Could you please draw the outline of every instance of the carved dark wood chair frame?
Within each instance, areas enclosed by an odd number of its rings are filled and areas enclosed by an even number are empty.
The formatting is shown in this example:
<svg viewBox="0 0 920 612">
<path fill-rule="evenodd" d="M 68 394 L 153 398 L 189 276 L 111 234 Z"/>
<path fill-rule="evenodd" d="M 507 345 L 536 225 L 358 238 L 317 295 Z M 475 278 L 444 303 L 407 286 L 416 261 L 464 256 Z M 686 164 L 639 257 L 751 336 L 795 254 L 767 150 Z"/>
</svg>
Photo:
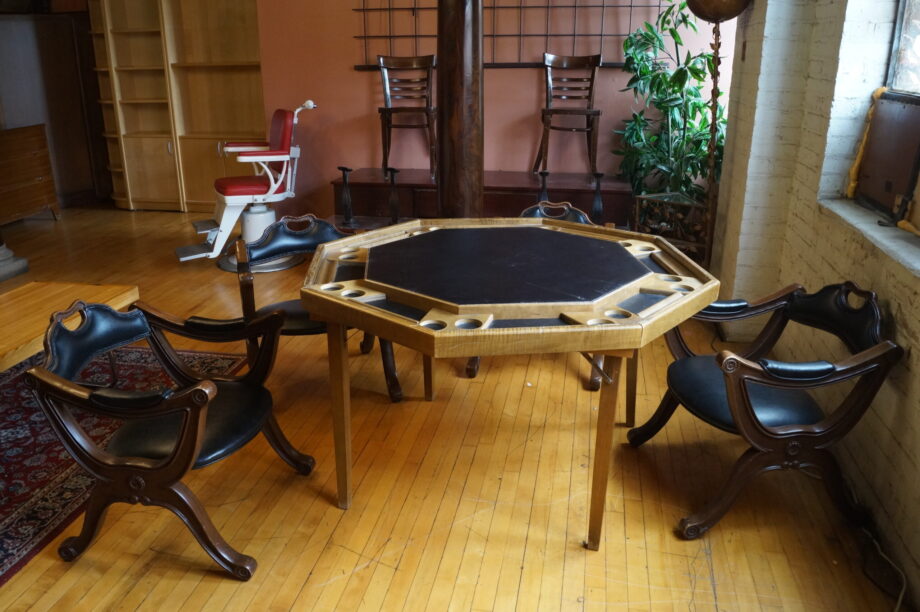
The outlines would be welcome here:
<svg viewBox="0 0 920 612">
<path fill-rule="evenodd" d="M 590 171 L 597 174 L 597 149 L 600 109 L 594 108 L 594 99 L 596 75 L 601 62 L 601 55 L 577 56 L 563 56 L 544 53 L 545 85 L 546 102 L 541 114 L 543 128 L 541 140 L 532 170 L 534 173 L 547 168 L 549 135 L 551 130 L 585 133 Z M 585 127 L 578 127 L 554 125 L 552 120 L 558 116 L 584 116 Z M 556 100 L 584 103 L 584 107 L 553 107 Z M 561 77 L 558 72 L 554 77 L 554 70 L 563 71 Z"/>
<path fill-rule="evenodd" d="M 378 55 L 377 59 L 383 86 L 384 106 L 377 109 L 380 115 L 383 156 L 382 161 L 382 170 L 387 171 L 392 138 L 392 129 L 422 128 L 426 130 L 429 147 L 430 173 L 431 179 L 435 178 L 437 166 L 437 137 L 436 133 L 437 109 L 433 104 L 433 71 L 436 65 L 435 55 L 417 56 L 390 56 Z M 422 118 L 418 122 L 406 123 L 394 122 L 394 115 L 408 115 Z M 408 76 L 399 76 L 408 72 L 414 73 Z M 405 105 L 394 105 L 394 101 Z"/>
<path fill-rule="evenodd" d="M 736 462 L 727 481 L 717 495 L 701 510 L 681 520 L 677 528 L 679 535 L 688 539 L 699 537 L 719 521 L 728 510 L 746 485 L 758 474 L 779 469 L 813 469 L 819 472 L 832 499 L 850 521 L 865 526 L 869 521 L 868 512 L 853 500 L 836 459 L 828 449 L 841 440 L 856 424 L 868 408 L 890 370 L 902 356 L 903 349 L 891 341 L 881 340 L 881 318 L 875 292 L 862 290 L 852 282 L 828 286 L 813 294 L 807 294 L 801 285 L 792 285 L 755 303 L 737 300 L 715 302 L 693 318 L 710 322 L 735 321 L 766 313 L 773 313 L 755 340 L 740 354 L 725 350 L 712 357 L 712 367 L 722 370 L 731 422 L 713 420 L 713 415 L 698 406 L 686 406 L 691 413 L 712 425 L 743 437 L 751 446 Z M 771 408 L 768 401 L 760 401 L 756 408 L 752 397 L 764 398 L 763 392 L 751 388 L 752 383 L 768 393 L 805 391 L 855 379 L 855 385 L 833 412 L 819 411 L 811 423 L 787 422 L 772 416 L 777 422 L 769 427 L 762 419 Z M 790 320 L 840 337 L 852 355 L 838 362 L 785 363 L 764 358 L 775 345 Z M 682 401 L 672 387 L 673 368 L 682 361 L 696 357 L 676 327 L 666 335 L 669 348 L 677 360 L 669 369 L 669 388 L 653 416 L 644 424 L 627 432 L 629 443 L 636 448 L 653 437 L 667 422 Z M 859 308 L 847 304 L 851 293 L 865 301 Z"/>
<path fill-rule="evenodd" d="M 257 241 L 246 243 L 241 237 L 235 244 L 239 285 L 243 319 L 249 322 L 271 311 L 280 310 L 285 315 L 280 334 L 286 336 L 326 334 L 326 326 L 324 322 L 310 320 L 308 312 L 303 309 L 299 298 L 271 304 L 257 308 L 256 304 L 252 266 L 267 263 L 290 256 L 313 253 L 320 244 L 346 236 L 329 223 L 310 214 L 297 217 L 283 217 L 268 227 Z M 396 368 L 393 348 L 391 341 L 381 338 L 379 342 L 382 362 L 389 397 L 392 402 L 400 402 L 403 396 Z M 360 346 L 363 353 L 372 351 L 375 337 L 366 333 Z M 255 345 L 250 345 L 247 350 L 251 360 L 256 349 Z M 293 229 L 300 224 L 307 224 L 303 229 Z"/>
<path fill-rule="evenodd" d="M 191 317 L 184 321 L 139 302 L 127 313 L 116 312 L 106 305 L 75 302 L 68 310 L 54 314 L 45 339 L 46 360 L 43 365 L 27 371 L 41 408 L 68 452 L 94 479 L 80 534 L 63 540 L 58 552 L 64 561 L 73 561 L 88 548 L 101 526 L 109 505 L 118 502 L 166 507 L 181 518 L 207 553 L 236 579 L 249 580 L 257 566 L 256 560 L 235 550 L 222 538 L 200 501 L 181 480 L 189 470 L 211 464 L 238 450 L 261 431 L 281 458 L 302 475 L 311 473 L 316 460 L 296 450 L 284 435 L 272 412 L 270 394 L 263 387 L 274 363 L 282 315 L 276 312 L 247 323 L 241 319 L 219 320 Z M 166 373 L 177 383 L 178 389 L 159 392 L 87 387 L 70 381 L 92 357 L 145 338 Z M 209 342 L 254 341 L 257 350 L 246 373 L 238 376 L 204 377 L 185 365 L 165 337 L 166 332 Z M 104 450 L 96 445 L 75 419 L 70 407 L 125 421 Z M 214 431 L 228 410 L 249 420 L 224 443 Z M 131 443 L 140 437 L 167 443 L 156 456 L 131 456 Z M 228 389 L 251 389 L 260 402 L 229 408 L 241 401 L 232 391 L 218 395 L 218 388 L 225 383 Z M 62 322 L 76 314 L 81 315 L 80 327 L 68 333 Z M 203 442 L 210 439 L 219 444 L 203 450 Z M 158 428 L 164 435 L 150 433 Z"/>
</svg>

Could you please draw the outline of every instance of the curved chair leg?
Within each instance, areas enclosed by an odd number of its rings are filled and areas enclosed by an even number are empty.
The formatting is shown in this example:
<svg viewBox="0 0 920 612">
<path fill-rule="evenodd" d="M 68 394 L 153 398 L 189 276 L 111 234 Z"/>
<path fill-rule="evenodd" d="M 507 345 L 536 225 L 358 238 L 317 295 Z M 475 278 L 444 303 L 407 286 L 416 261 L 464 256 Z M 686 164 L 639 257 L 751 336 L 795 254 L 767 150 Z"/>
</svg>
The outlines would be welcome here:
<svg viewBox="0 0 920 612">
<path fill-rule="evenodd" d="M 274 415 L 270 413 L 263 426 L 262 431 L 270 445 L 282 459 L 296 471 L 301 474 L 306 475 L 310 474 L 315 466 L 315 459 L 310 455 L 301 453 L 295 448 L 284 434 L 279 425 Z"/>
<path fill-rule="evenodd" d="M 600 372 L 602 371 L 604 358 L 602 354 L 594 354 L 591 360 L 592 365 L 589 378 L 585 384 L 585 389 L 591 391 L 598 391 L 601 386 L 601 376 Z"/>
<path fill-rule="evenodd" d="M 628 427 L 634 427 L 635 423 L 637 392 L 639 350 L 637 349 L 632 357 L 626 360 L 626 392 L 625 415 L 625 425 Z"/>
<path fill-rule="evenodd" d="M 259 351 L 259 345 L 256 339 L 251 338 L 246 340 L 247 361 L 250 367 L 256 362 L 257 355 Z"/>
<path fill-rule="evenodd" d="M 434 111 L 427 111 L 427 126 L 429 146 L 430 168 L 430 176 L 433 181 L 436 177 L 437 161 L 437 138 L 435 129 L 436 121 L 436 117 Z"/>
<path fill-rule="evenodd" d="M 237 551 L 228 544 L 219 533 L 207 514 L 203 506 L 194 494 L 182 482 L 177 482 L 161 491 L 162 499 L 151 500 L 151 503 L 164 506 L 172 511 L 183 520 L 205 551 L 222 567 L 239 580 L 245 581 L 251 578 L 257 566 L 256 559 Z"/>
<path fill-rule="evenodd" d="M 467 362 L 465 369 L 466 376 L 469 378 L 475 378 L 478 374 L 480 366 L 481 361 L 481 357 L 475 356 L 477 357 L 470 357 Z"/>
<path fill-rule="evenodd" d="M 533 173 L 538 173 L 542 164 L 542 169 L 545 170 L 547 165 L 548 143 L 550 127 L 547 121 L 544 117 L 543 122 L 543 133 L 538 151 L 532 170 Z"/>
<path fill-rule="evenodd" d="M 760 451 L 754 448 L 749 448 L 736 462 L 727 481 L 717 495 L 702 510 L 680 520 L 677 529 L 678 534 L 685 539 L 694 539 L 700 537 L 721 519 L 737 498 L 748 482 L 760 473 L 774 469 L 780 469 L 782 466 L 774 453 Z"/>
<path fill-rule="evenodd" d="M 368 354 L 373 348 L 375 340 L 375 336 L 366 332 L 365 332 L 360 345 L 360 350 L 362 354 Z"/>
<path fill-rule="evenodd" d="M 871 523 L 871 515 L 867 508 L 857 503 L 852 494 L 843 476 L 838 463 L 832 454 L 826 450 L 813 450 L 803 464 L 812 464 L 818 468 L 825 486 L 833 501 L 848 520 L 856 526 L 869 527 Z"/>
<path fill-rule="evenodd" d="M 634 447 L 638 447 L 656 435 L 672 416 L 679 403 L 677 398 L 669 389 L 664 396 L 655 412 L 646 423 L 627 432 L 627 438 L 630 445 Z"/>
<path fill-rule="evenodd" d="M 386 171 L 388 164 L 388 160 L 390 148 L 391 132 L 391 118 L 389 113 L 385 112 L 380 112 L 382 143 L 382 169 Z"/>
<path fill-rule="evenodd" d="M 597 174 L 597 153 L 599 118 L 598 116 L 591 116 L 587 118 L 588 126 L 588 131 L 586 132 L 590 170 L 593 174 Z"/>
<path fill-rule="evenodd" d="M 84 521 L 79 535 L 67 538 L 60 545 L 58 551 L 60 557 L 66 561 L 73 561 L 86 550 L 97 534 L 104 520 L 108 507 L 114 500 L 107 491 L 103 490 L 102 486 L 98 481 L 92 491 L 86 507 Z"/>
<path fill-rule="evenodd" d="M 388 340 L 381 338 L 379 343 L 384 372 L 386 380 L 390 400 L 395 403 L 400 402 L 403 398 L 401 387 L 397 373 L 392 343 Z"/>
</svg>

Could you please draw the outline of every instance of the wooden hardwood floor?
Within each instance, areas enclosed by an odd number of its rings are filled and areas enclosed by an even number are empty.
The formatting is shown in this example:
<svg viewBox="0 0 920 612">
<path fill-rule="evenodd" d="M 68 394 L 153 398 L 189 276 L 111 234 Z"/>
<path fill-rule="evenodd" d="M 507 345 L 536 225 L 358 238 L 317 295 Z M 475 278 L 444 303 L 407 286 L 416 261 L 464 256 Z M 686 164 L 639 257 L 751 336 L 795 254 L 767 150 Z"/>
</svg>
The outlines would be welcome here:
<svg viewBox="0 0 920 612">
<path fill-rule="evenodd" d="M 564 609 L 697 610 L 885 610 L 893 605 L 862 573 L 856 538 L 815 480 L 784 471 L 763 476 L 706 537 L 688 543 L 672 534 L 677 521 L 713 494 L 744 447 L 738 439 L 702 425 L 681 410 L 659 436 L 638 450 L 625 445 L 625 427 L 618 426 L 601 551 L 585 551 L 593 420 L 598 396 L 581 388 L 589 367 L 579 355 L 539 355 L 484 359 L 478 379 L 461 377 L 463 362 L 438 362 L 437 401 L 423 402 L 421 358 L 411 350 L 396 348 L 406 401 L 389 404 L 377 352 L 362 356 L 352 342 L 352 360 L 355 503 L 347 512 L 334 506 L 335 480 L 324 337 L 285 338 L 270 381 L 281 423 L 298 448 L 317 457 L 317 470 L 307 478 L 296 475 L 260 438 L 225 461 L 190 474 L 185 481 L 197 493 L 226 540 L 260 562 L 252 581 L 241 583 L 225 577 L 175 516 L 165 509 L 118 504 L 111 509 L 100 536 L 79 560 L 66 564 L 55 553 L 60 540 L 78 532 L 79 518 L 0 590 L 0 609 L 289 610 L 544 610 Z M 0 284 L 0 292 L 34 279 L 138 284 L 142 300 L 179 315 L 238 316 L 236 278 L 206 261 L 177 263 L 171 249 L 194 240 L 187 214 L 70 209 L 59 222 L 35 219 L 3 227 L 10 248 L 30 260 L 30 273 Z M 642 350 L 639 379 L 638 418 L 641 423 L 654 409 L 662 393 L 669 354 L 661 341 Z M 261 302 L 296 297 L 305 267 L 256 278 Z M 693 328 L 703 346 L 713 342 L 707 330 Z M 68 304 L 48 304 L 49 313 Z"/>
</svg>

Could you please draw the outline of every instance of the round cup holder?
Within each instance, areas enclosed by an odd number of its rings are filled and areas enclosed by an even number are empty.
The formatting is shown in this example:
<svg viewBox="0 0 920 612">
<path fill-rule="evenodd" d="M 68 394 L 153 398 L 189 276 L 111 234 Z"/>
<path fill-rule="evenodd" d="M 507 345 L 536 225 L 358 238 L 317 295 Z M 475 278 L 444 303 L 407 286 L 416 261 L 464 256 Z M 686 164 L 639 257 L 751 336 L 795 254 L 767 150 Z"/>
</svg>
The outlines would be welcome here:
<svg viewBox="0 0 920 612">
<path fill-rule="evenodd" d="M 667 275 L 659 275 L 658 278 L 663 281 L 672 283 L 679 282 L 682 280 L 679 276 Z"/>
<path fill-rule="evenodd" d="M 632 245 L 632 243 L 627 241 L 623 241 L 623 242 L 618 243 L 625 248 L 631 247 Z"/>
<path fill-rule="evenodd" d="M 344 254 L 355 253 L 359 251 L 359 247 L 345 247 L 340 250 L 340 253 Z"/>
<path fill-rule="evenodd" d="M 358 259 L 356 254 L 342 254 L 344 255 L 340 255 L 338 259 L 341 260 L 346 261 Z"/>
<path fill-rule="evenodd" d="M 419 323 L 421 326 L 434 331 L 444 330 L 447 326 L 447 325 L 444 321 L 438 320 L 424 320 Z"/>
<path fill-rule="evenodd" d="M 676 291 L 682 293 L 687 293 L 691 292 L 695 289 L 688 285 L 678 284 L 671 287 Z"/>
<path fill-rule="evenodd" d="M 482 327 L 483 323 L 481 320 L 469 318 L 465 318 L 456 320 L 454 324 L 456 328 L 463 329 L 477 329 Z"/>
<path fill-rule="evenodd" d="M 341 295 L 348 298 L 354 298 L 359 297 L 365 295 L 365 291 L 361 290 L 346 290 L 348 291 L 343 291 Z"/>
<path fill-rule="evenodd" d="M 637 248 L 637 250 L 641 252 L 651 252 L 656 250 L 655 247 L 649 246 L 642 246 Z"/>
<path fill-rule="evenodd" d="M 625 311 L 615 310 L 609 310 L 604 312 L 604 317 L 611 319 L 624 319 L 629 318 L 630 315 L 631 314 Z"/>
<path fill-rule="evenodd" d="M 337 283 L 328 283 L 320 286 L 323 291 L 333 292 L 342 290 L 345 287 L 341 284 Z"/>
<path fill-rule="evenodd" d="M 591 326 L 609 324 L 614 322 L 611 319 L 605 318 L 595 318 L 587 321 L 587 325 Z"/>
</svg>

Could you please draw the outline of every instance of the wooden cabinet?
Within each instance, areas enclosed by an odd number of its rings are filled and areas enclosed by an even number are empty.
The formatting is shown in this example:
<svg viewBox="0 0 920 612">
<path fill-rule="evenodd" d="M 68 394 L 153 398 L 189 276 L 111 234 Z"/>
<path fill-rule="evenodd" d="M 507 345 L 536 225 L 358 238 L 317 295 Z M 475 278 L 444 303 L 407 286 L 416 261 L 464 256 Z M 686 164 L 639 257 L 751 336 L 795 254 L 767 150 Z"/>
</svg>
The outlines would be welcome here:
<svg viewBox="0 0 920 612">
<path fill-rule="evenodd" d="M 174 145 L 171 136 L 123 136 L 123 144 L 128 186 L 134 208 L 173 210 L 179 201 L 179 187 Z"/>
<path fill-rule="evenodd" d="M 49 208 L 57 217 L 59 210 L 45 133 L 45 126 L 37 125 L 0 131 L 0 224 L 8 223 Z"/>
<path fill-rule="evenodd" d="M 214 205 L 214 181 L 217 177 L 247 175 L 254 173 L 251 164 L 242 164 L 236 161 L 236 156 L 224 153 L 223 146 L 227 140 L 192 136 L 179 136 L 179 142 L 183 157 L 184 188 L 186 207 L 190 211 L 212 212 Z"/>
<path fill-rule="evenodd" d="M 117 205 L 125 208 L 194 211 L 212 211 L 215 200 L 213 181 L 220 176 L 251 173 L 250 166 L 242 168 L 219 152 L 219 143 L 232 140 L 264 139 L 265 125 L 258 46 L 256 0 L 88 0 L 105 128 Z"/>
</svg>

